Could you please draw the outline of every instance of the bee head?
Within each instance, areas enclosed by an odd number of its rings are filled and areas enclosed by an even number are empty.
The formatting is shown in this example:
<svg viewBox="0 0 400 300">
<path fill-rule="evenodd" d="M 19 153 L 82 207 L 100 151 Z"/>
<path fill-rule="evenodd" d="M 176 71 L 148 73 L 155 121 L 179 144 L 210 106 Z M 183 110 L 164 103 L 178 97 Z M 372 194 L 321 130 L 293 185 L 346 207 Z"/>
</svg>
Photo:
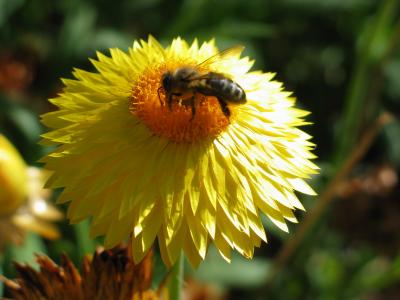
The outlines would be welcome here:
<svg viewBox="0 0 400 300">
<path fill-rule="evenodd" d="M 162 86 L 164 90 L 168 93 L 170 90 L 171 92 L 172 78 L 172 74 L 171 72 L 167 72 L 162 75 Z"/>
</svg>

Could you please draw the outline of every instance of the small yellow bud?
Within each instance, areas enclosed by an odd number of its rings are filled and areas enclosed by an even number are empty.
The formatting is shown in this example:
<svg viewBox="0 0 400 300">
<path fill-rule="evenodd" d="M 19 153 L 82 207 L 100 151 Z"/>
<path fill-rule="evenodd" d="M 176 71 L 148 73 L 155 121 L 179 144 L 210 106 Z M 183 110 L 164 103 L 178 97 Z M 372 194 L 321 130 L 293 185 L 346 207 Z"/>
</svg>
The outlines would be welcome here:
<svg viewBox="0 0 400 300">
<path fill-rule="evenodd" d="M 0 216 L 13 213 L 21 204 L 26 199 L 27 193 L 27 172 L 26 170 L 27 166 L 19 153 L 4 135 L 0 135 Z"/>
</svg>

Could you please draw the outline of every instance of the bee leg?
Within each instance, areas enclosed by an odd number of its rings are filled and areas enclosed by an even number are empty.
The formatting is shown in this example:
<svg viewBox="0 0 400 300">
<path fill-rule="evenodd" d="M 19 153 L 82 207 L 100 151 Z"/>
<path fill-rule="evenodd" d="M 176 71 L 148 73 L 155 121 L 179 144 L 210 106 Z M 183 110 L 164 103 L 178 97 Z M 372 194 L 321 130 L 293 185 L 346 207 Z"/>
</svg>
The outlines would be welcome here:
<svg viewBox="0 0 400 300">
<path fill-rule="evenodd" d="M 191 97 L 189 101 L 191 108 L 192 112 L 192 116 L 190 120 L 191 122 L 194 119 L 196 111 L 195 100 L 195 95 L 194 93 L 192 97 Z"/>
<path fill-rule="evenodd" d="M 159 102 L 160 102 L 160 106 L 164 106 L 164 104 L 162 100 L 161 101 L 160 91 L 162 88 L 163 87 L 159 87 L 157 90 Z"/>
<path fill-rule="evenodd" d="M 228 107 L 226 102 L 222 99 L 218 97 L 217 98 L 219 103 L 222 111 L 224 115 L 228 118 L 230 117 L 231 113 Z"/>
<path fill-rule="evenodd" d="M 172 106 L 173 96 L 174 95 L 170 94 L 169 93 L 167 101 L 168 107 L 170 111 L 172 110 Z"/>
<path fill-rule="evenodd" d="M 168 107 L 171 112 L 172 108 L 173 96 L 180 96 L 183 94 L 179 93 L 170 93 L 168 96 Z"/>
</svg>

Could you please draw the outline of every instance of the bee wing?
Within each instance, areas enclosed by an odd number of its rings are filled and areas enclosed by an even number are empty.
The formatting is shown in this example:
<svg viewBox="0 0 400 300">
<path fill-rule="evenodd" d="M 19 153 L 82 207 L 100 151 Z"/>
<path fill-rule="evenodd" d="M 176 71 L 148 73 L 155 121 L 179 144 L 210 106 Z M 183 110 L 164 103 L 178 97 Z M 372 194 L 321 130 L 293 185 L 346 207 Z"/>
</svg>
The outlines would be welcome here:
<svg viewBox="0 0 400 300">
<path fill-rule="evenodd" d="M 223 76 L 223 75 L 219 73 L 210 72 L 208 73 L 207 73 L 196 76 L 191 77 L 189 81 L 193 81 L 205 79 L 220 77 L 225 78 L 225 76 Z"/>
<path fill-rule="evenodd" d="M 242 45 L 237 45 L 232 47 L 231 47 L 219 52 L 214 55 L 213 55 L 197 65 L 197 67 L 204 67 L 209 66 L 218 61 L 219 61 L 231 58 L 231 56 L 236 56 L 241 54 L 245 47 Z"/>
</svg>

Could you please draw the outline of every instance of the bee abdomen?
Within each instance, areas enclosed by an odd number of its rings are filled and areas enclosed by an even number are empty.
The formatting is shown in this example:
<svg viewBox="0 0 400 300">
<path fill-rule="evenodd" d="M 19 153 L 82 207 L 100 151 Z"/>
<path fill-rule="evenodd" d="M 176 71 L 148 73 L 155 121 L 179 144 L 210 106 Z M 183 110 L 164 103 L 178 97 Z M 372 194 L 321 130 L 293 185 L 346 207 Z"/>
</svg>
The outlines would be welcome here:
<svg viewBox="0 0 400 300">
<path fill-rule="evenodd" d="M 241 103 L 245 103 L 246 101 L 246 96 L 244 90 L 235 82 L 227 78 L 210 78 L 208 81 L 208 85 L 214 90 L 218 92 L 222 97 L 231 102 Z"/>
</svg>

